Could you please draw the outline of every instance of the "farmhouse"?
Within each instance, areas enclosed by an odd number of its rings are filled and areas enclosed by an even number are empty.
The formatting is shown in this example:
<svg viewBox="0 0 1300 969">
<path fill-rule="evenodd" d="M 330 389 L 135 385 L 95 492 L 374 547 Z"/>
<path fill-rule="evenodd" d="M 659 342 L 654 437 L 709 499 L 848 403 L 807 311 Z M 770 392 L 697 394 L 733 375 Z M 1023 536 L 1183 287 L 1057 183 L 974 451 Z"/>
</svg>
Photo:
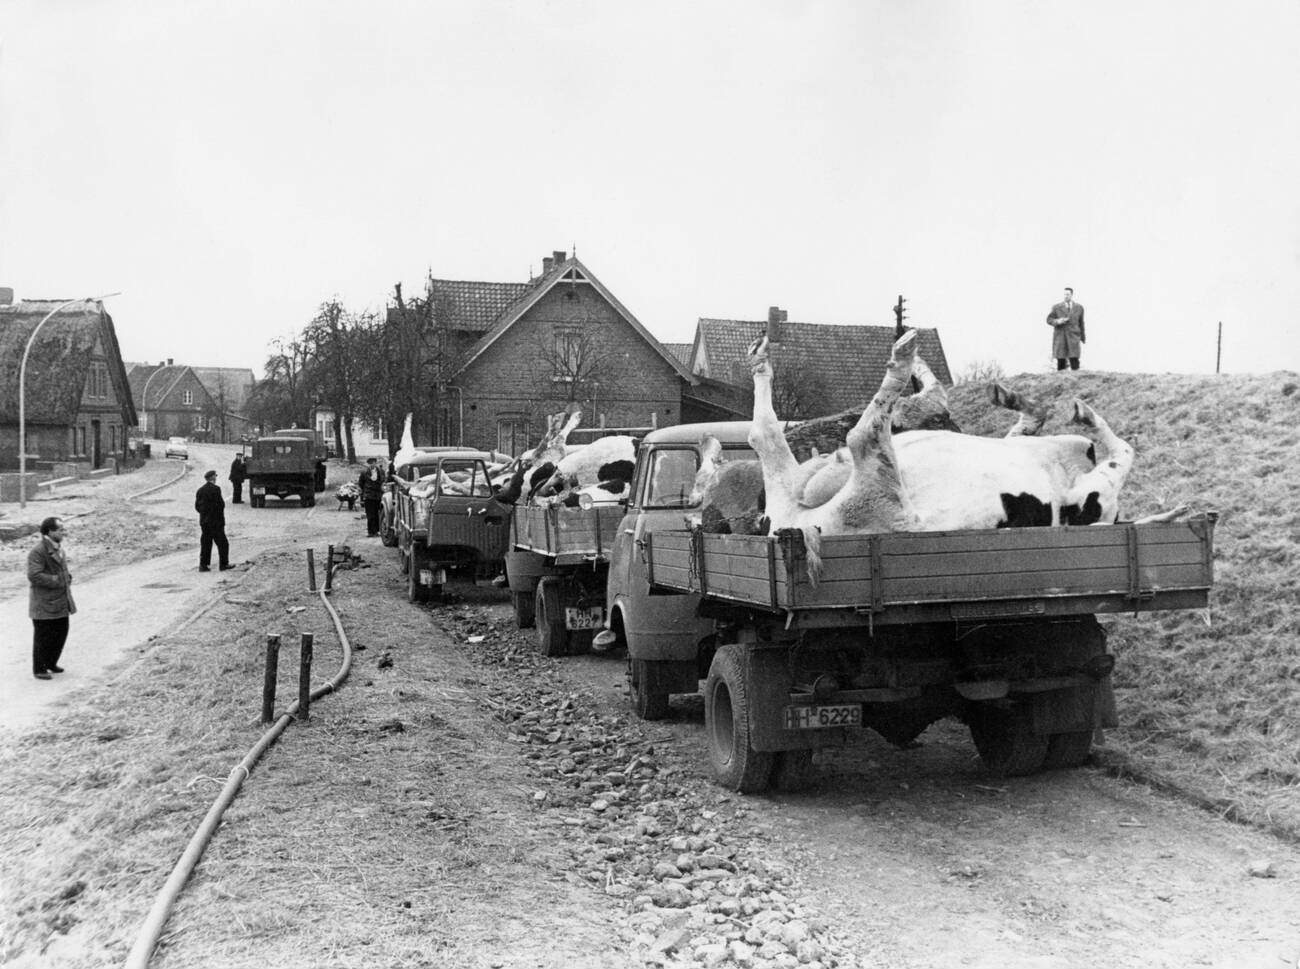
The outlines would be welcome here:
<svg viewBox="0 0 1300 969">
<path fill-rule="evenodd" d="M 125 460 L 129 432 L 137 420 L 112 320 L 100 301 L 77 301 L 59 310 L 39 330 L 28 354 L 24 398 L 28 468 L 47 471 L 55 464 L 76 463 L 95 470 Z M 43 319 L 60 305 L 63 300 L 23 300 L 13 303 L 11 290 L 0 290 L 0 467 L 13 470 L 19 466 L 18 438 L 20 369 L 25 348 Z"/>
<path fill-rule="evenodd" d="M 202 441 L 225 443 L 238 440 L 250 430 L 245 407 L 255 382 L 253 372 L 246 368 L 197 367 L 175 364 L 169 359 L 156 365 L 133 363 L 129 365 L 128 374 L 132 394 L 146 436 L 160 439 L 172 436 L 182 436 Z"/>
<path fill-rule="evenodd" d="M 787 311 L 772 306 L 767 322 L 730 319 L 699 318 L 687 364 L 693 376 L 726 383 L 748 399 L 739 405 L 747 418 L 752 384 L 747 350 L 757 337 L 765 333 L 769 336 L 769 353 L 776 374 L 772 391 L 775 408 L 782 419 L 805 419 L 848 410 L 861 410 L 880 386 L 896 335 L 894 326 L 820 324 L 789 321 Z M 953 382 L 938 331 L 932 328 L 917 329 L 917 351 L 941 383 L 950 387 Z"/>
<path fill-rule="evenodd" d="M 431 436 L 435 443 L 462 444 L 517 454 L 534 443 L 546 427 L 545 416 L 575 402 L 583 408 L 583 428 L 647 428 L 735 415 L 692 393 L 707 381 L 692 374 L 581 261 L 560 250 L 543 258 L 541 274 L 525 283 L 460 281 L 432 278 L 427 279 L 428 326 L 446 341 L 447 357 L 454 362 L 445 370 L 438 416 Z"/>
</svg>

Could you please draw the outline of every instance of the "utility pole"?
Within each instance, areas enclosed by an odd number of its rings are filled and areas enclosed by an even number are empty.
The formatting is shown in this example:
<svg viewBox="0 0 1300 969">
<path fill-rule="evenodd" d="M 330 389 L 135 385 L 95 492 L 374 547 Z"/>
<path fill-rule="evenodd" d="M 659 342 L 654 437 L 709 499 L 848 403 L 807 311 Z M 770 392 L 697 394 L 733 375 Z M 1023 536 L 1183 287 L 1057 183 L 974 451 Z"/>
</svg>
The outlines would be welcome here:
<svg viewBox="0 0 1300 969">
<path fill-rule="evenodd" d="M 1217 376 L 1220 372 L 1222 339 L 1222 322 L 1219 320 L 1218 327 L 1218 333 L 1216 353 L 1216 367 L 1215 372 Z"/>
</svg>

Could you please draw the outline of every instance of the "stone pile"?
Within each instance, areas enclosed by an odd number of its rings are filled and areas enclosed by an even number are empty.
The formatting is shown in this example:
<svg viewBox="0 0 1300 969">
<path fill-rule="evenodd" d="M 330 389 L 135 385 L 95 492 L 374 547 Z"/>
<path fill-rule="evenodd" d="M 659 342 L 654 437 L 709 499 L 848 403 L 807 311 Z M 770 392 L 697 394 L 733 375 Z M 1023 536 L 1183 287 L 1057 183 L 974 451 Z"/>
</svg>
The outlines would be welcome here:
<svg viewBox="0 0 1300 969">
<path fill-rule="evenodd" d="M 720 790 L 692 764 L 647 736 L 647 726 L 630 717 L 602 713 L 581 694 L 565 691 L 558 662 L 537 655 L 528 636 L 479 609 L 463 607 L 440 616 L 464 647 L 487 666 L 511 669 L 497 687 L 495 715 L 535 770 L 539 783 L 531 795 L 541 823 L 554 826 L 568 848 L 573 867 L 564 877 L 622 901 L 629 913 L 621 935 L 632 956 L 647 965 L 765 969 L 852 967 L 858 960 L 835 941 L 826 923 L 796 900 L 798 880 L 773 857 L 778 853 L 767 830 L 754 824 L 743 799 Z M 471 645 L 469 637 L 485 637 Z"/>
</svg>

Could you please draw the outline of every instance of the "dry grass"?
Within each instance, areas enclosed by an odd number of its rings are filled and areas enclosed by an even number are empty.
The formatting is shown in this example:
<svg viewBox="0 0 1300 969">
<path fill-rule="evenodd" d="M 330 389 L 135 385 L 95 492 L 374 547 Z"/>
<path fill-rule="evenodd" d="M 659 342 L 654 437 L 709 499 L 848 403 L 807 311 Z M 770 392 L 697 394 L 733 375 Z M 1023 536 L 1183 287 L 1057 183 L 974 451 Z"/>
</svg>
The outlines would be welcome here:
<svg viewBox="0 0 1300 969">
<path fill-rule="evenodd" d="M 293 725 L 252 772 L 174 910 L 152 964 L 157 967 L 332 966 L 616 965 L 608 912 L 559 876 L 567 862 L 552 834 L 536 822 L 529 771 L 489 713 L 479 673 L 432 631 L 434 616 L 415 610 L 399 624 L 375 620 L 371 602 L 391 598 L 392 576 L 382 569 L 341 573 L 335 599 L 357 652 L 353 674 L 340 692 L 317 702 L 310 723 Z M 156 894 L 232 768 L 262 733 L 258 720 L 265 632 L 281 632 L 280 708 L 296 697 L 298 633 L 315 634 L 316 684 L 334 675 L 340 656 L 332 626 L 315 596 L 301 590 L 301 555 L 267 555 L 248 578 L 260 580 L 255 604 L 247 591 L 236 593 L 178 634 L 159 640 L 71 711 L 0 755 L 0 965 L 84 969 L 120 965 Z M 556 923 L 566 926 L 562 942 L 549 933 Z"/>
<path fill-rule="evenodd" d="M 1221 514 L 1215 536 L 1215 581 L 1211 609 L 1105 618 L 1117 662 L 1116 678 L 1122 727 L 1108 736 L 1116 762 L 1138 773 L 1157 778 L 1232 816 L 1300 836 L 1300 558 L 1300 375 L 1292 373 L 1211 377 L 1088 373 L 1025 375 L 1008 381 L 1016 388 L 1050 403 L 1054 417 L 1045 431 L 1069 430 L 1061 422 L 1074 395 L 1092 404 L 1139 453 L 1125 491 L 1125 515 L 1135 516 L 1183 504 Z M 953 412 L 964 429 L 976 433 L 998 433 L 1010 426 L 1009 413 L 988 406 L 985 385 L 966 385 L 953 389 Z"/>
</svg>

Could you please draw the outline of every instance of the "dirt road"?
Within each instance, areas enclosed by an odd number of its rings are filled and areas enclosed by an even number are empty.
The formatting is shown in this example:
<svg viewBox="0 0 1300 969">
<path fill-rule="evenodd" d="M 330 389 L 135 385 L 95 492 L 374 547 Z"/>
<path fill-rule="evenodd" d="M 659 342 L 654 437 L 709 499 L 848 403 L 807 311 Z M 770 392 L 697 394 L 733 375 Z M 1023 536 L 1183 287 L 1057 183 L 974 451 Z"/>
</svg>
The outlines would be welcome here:
<svg viewBox="0 0 1300 969">
<path fill-rule="evenodd" d="M 0 774 L 0 865 L 15 890 L 37 899 L 0 930 L 0 961 L 17 965 L 114 965 L 185 838 L 143 840 L 123 795 L 118 844 L 95 855 L 110 873 L 84 872 L 61 855 L 113 779 L 85 766 L 86 786 L 47 778 L 52 747 L 62 741 L 65 772 L 76 762 L 72 728 L 146 734 L 128 694 L 165 664 L 198 663 L 187 718 L 156 726 L 161 737 L 218 735 L 229 682 L 206 686 L 203 677 L 234 677 L 244 695 L 255 695 L 261 633 L 284 622 L 287 609 L 312 608 L 295 570 L 304 545 L 350 542 L 366 567 L 342 574 L 333 600 L 361 651 L 351 680 L 257 768 L 173 917 L 158 966 L 560 966 L 665 965 L 976 967 L 1214 967 L 1286 969 L 1300 958 L 1300 849 L 1090 768 L 1009 781 L 989 776 L 957 726 L 932 727 L 913 750 L 897 750 L 877 738 L 822 758 L 813 786 L 802 794 L 744 798 L 717 789 L 706 776 L 699 698 L 677 697 L 670 721 L 644 724 L 629 715 L 621 657 L 539 658 L 494 589 L 471 590 L 460 603 L 425 608 L 406 604 L 395 553 L 363 537 L 364 523 L 328 501 L 314 509 L 230 510 L 235 560 L 257 559 L 250 570 L 200 576 L 186 555 L 105 570 L 99 602 L 116 601 L 123 618 L 103 620 L 84 606 L 69 658 L 89 657 L 92 630 L 120 650 L 112 699 L 65 679 L 59 710 L 37 710 L 42 727 L 5 730 L 13 742 Z M 192 474 L 144 508 L 154 534 L 192 543 Z M 160 777 L 218 774 L 233 764 L 171 767 L 156 739 L 143 755 Z M 163 792 L 180 820 L 201 817 L 205 802 L 191 782 Z M 34 789 L 32 805 L 58 798 L 62 814 L 38 819 L 16 792 Z M 166 659 L 144 644 L 154 623 L 168 640 Z M 43 755 L 21 742 L 35 730 L 42 735 Z M 73 900 L 64 899 L 70 880 L 83 885 Z M 0 609 L 16 608 L 7 584 Z"/>
</svg>

